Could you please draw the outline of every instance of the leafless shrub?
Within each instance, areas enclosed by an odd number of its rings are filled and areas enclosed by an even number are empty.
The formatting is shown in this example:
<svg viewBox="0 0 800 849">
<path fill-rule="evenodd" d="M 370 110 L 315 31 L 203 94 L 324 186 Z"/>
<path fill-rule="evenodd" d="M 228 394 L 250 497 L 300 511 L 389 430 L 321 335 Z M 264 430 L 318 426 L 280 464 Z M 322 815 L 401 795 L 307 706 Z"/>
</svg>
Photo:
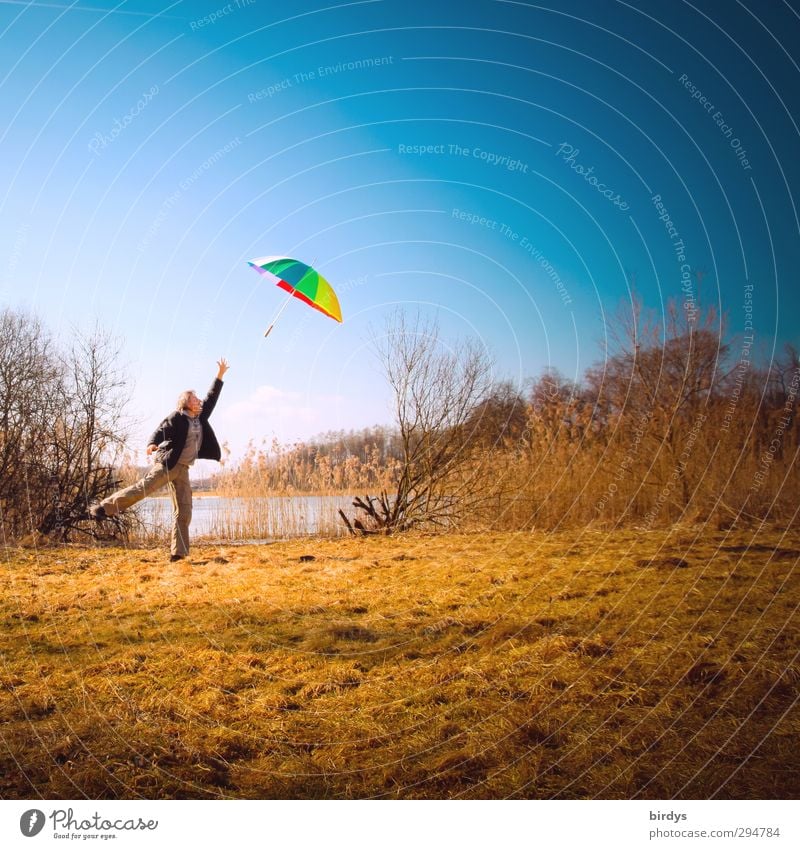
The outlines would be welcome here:
<svg viewBox="0 0 800 849">
<path fill-rule="evenodd" d="M 393 394 L 401 454 L 391 489 L 380 496 L 357 499 L 354 503 L 367 517 L 361 531 L 379 530 L 389 532 L 424 526 L 450 526 L 469 514 L 483 494 L 480 477 L 471 473 L 477 443 L 474 426 L 476 411 L 487 401 L 491 388 L 491 362 L 484 348 L 474 339 L 461 340 L 446 349 L 436 323 L 398 311 L 389 320 L 382 335 L 373 337 L 373 344 Z"/>
<path fill-rule="evenodd" d="M 112 491 L 117 483 L 116 466 L 123 444 L 124 379 L 116 364 L 120 353 L 113 340 L 97 329 L 86 335 L 77 334 L 69 350 L 60 352 L 47 332 L 36 318 L 6 309 L 0 313 L 0 519 L 6 539 L 29 534 L 56 535 L 66 540 L 72 531 L 96 532 L 93 524 L 86 521 L 87 505 Z M 122 532 L 125 528 L 117 522 L 113 530 Z"/>
</svg>

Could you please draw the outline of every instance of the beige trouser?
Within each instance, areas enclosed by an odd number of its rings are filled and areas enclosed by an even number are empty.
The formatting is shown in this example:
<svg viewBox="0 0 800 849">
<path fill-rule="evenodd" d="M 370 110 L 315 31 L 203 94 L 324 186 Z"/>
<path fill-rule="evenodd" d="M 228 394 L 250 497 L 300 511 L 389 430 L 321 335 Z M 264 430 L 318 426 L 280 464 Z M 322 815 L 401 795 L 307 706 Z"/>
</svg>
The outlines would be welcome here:
<svg viewBox="0 0 800 849">
<path fill-rule="evenodd" d="M 189 477 L 189 467 L 179 463 L 170 471 L 162 463 L 157 463 L 144 477 L 134 484 L 113 494 L 100 503 L 108 516 L 114 516 L 154 493 L 168 484 L 173 504 L 173 523 L 171 539 L 171 554 L 185 556 L 189 551 L 189 527 L 192 515 L 192 492 Z"/>
</svg>

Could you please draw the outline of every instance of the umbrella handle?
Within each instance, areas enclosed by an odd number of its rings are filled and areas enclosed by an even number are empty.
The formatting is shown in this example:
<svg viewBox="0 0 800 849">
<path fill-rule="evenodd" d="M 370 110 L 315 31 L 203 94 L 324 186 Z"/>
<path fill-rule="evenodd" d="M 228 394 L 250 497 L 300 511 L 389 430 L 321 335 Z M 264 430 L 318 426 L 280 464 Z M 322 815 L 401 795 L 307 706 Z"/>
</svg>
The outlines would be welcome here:
<svg viewBox="0 0 800 849">
<path fill-rule="evenodd" d="M 278 319 L 282 313 L 288 305 L 292 298 L 294 291 L 290 291 L 288 295 L 269 327 L 264 334 L 265 339 L 270 333 Z"/>
</svg>

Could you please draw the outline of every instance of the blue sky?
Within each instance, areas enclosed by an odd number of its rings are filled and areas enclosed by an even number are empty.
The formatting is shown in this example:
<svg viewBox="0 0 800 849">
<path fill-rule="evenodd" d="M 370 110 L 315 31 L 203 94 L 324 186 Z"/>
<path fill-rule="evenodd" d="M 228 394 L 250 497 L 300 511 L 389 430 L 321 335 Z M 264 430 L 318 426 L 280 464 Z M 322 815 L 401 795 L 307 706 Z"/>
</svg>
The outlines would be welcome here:
<svg viewBox="0 0 800 849">
<path fill-rule="evenodd" d="M 497 377 L 520 382 L 551 365 L 574 377 L 600 358 L 612 315 L 630 298 L 630 279 L 651 308 L 698 296 L 696 272 L 702 272 L 702 298 L 727 314 L 729 334 L 743 333 L 745 285 L 753 285 L 756 345 L 765 357 L 797 337 L 799 228 L 796 208 L 800 21 L 797 2 L 558 2 L 299 2 L 4 2 L 0 4 L 0 303 L 31 309 L 61 336 L 96 320 L 122 340 L 131 382 L 134 446 L 140 445 L 183 388 L 205 389 L 220 355 L 232 364 L 215 420 L 218 432 L 238 454 L 249 438 L 287 441 L 327 430 L 390 421 L 388 396 L 368 340 L 398 304 L 438 318 L 445 340 L 469 334 L 481 339 L 495 359 Z M 315 263 L 339 292 L 345 322 L 340 326 L 298 303 L 291 305 L 268 340 L 262 334 L 283 297 L 246 266 L 248 258 L 287 254 Z"/>
</svg>

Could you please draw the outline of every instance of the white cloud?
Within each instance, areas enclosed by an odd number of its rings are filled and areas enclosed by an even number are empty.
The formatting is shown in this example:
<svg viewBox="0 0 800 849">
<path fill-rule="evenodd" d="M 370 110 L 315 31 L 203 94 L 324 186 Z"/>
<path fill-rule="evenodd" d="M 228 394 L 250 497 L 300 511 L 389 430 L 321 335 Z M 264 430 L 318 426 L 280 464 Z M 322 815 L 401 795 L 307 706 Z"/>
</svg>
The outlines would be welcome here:
<svg viewBox="0 0 800 849">
<path fill-rule="evenodd" d="M 287 390 L 269 385 L 263 385 L 258 387 L 242 400 L 233 403 L 215 413 L 215 430 L 228 442 L 234 458 L 242 453 L 248 441 L 253 440 L 257 445 L 263 440 L 271 441 L 274 437 L 284 444 L 304 439 L 327 430 L 343 427 L 339 414 L 345 402 L 344 396 L 331 394 L 313 394 Z"/>
</svg>

